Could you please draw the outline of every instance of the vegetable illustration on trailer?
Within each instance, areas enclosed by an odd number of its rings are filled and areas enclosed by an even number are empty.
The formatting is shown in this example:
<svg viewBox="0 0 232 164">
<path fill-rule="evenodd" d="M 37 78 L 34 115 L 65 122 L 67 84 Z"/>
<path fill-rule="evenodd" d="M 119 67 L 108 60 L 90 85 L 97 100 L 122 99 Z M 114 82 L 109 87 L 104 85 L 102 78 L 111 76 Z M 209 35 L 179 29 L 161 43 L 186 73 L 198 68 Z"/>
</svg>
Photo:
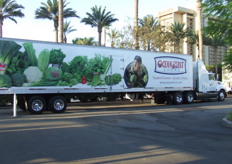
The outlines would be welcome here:
<svg viewBox="0 0 232 164">
<path fill-rule="evenodd" d="M 86 56 L 79 55 L 75 56 L 69 62 L 64 62 L 66 55 L 61 49 L 44 49 L 40 52 L 36 52 L 34 48 L 32 43 L 23 43 L 22 46 L 13 41 L 0 41 L 0 87 L 23 86 L 29 87 L 36 86 L 72 86 L 80 84 L 89 86 L 94 87 L 104 85 L 115 85 L 121 82 L 122 76 L 117 73 L 110 75 L 108 73 L 113 61 L 113 59 L 109 57 L 98 54 L 91 58 L 89 58 Z M 19 80 L 17 82 L 17 76 Z"/>
<path fill-rule="evenodd" d="M 0 74 L 5 74 L 7 66 L 9 65 L 12 59 L 16 56 L 17 56 L 17 55 L 19 51 L 20 48 L 21 50 L 21 46 L 16 43 L 13 41 L 0 41 Z"/>
<path fill-rule="evenodd" d="M 62 49 L 52 49 L 50 52 L 50 56 L 49 63 L 52 64 L 53 67 L 61 67 L 61 66 L 63 63 L 63 61 L 66 56 L 61 50 Z"/>
</svg>

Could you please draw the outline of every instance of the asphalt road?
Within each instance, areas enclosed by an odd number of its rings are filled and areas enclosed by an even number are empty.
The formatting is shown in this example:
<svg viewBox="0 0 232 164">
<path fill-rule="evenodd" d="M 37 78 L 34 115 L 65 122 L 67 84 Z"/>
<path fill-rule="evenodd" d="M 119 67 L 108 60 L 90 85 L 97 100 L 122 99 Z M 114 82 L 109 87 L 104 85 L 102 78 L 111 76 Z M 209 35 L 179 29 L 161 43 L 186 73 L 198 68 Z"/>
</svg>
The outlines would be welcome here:
<svg viewBox="0 0 232 164">
<path fill-rule="evenodd" d="M 0 164 L 40 164 L 63 163 L 72 164 L 76 163 L 85 164 L 101 163 L 152 164 L 230 164 L 232 160 L 232 129 L 222 125 L 222 119 L 231 108 L 232 104 L 231 97 L 222 102 L 201 102 L 188 105 L 171 106 L 165 105 L 152 105 L 147 100 L 143 103 L 139 102 L 119 102 L 95 103 L 79 104 L 81 103 L 72 104 L 65 113 L 59 114 L 55 114 L 48 112 L 38 115 L 34 115 L 18 110 L 16 119 L 11 117 L 12 113 L 10 109 L 0 109 Z"/>
</svg>

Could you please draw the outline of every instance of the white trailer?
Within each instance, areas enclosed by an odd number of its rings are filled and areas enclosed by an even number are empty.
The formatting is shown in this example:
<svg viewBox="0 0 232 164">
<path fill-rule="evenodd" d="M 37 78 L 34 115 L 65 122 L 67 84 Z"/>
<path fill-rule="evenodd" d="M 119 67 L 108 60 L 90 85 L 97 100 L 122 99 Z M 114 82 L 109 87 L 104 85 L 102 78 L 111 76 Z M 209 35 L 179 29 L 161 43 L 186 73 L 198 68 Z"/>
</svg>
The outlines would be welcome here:
<svg viewBox="0 0 232 164">
<path fill-rule="evenodd" d="M 152 52 L 137 50 L 119 49 L 94 46 L 88 46 L 68 44 L 60 44 L 48 42 L 2 38 L 0 40 L 0 94 L 13 94 L 15 101 L 17 96 L 19 107 L 32 113 L 40 114 L 47 109 L 57 113 L 64 112 L 67 106 L 67 102 L 71 97 L 75 97 L 83 101 L 90 99 L 95 99 L 100 96 L 105 96 L 110 99 L 114 99 L 127 93 L 134 94 L 141 94 L 146 93 L 155 95 L 155 103 L 179 104 L 186 103 L 191 103 L 195 100 L 202 99 L 217 98 L 220 102 L 225 99 L 227 90 L 223 83 L 214 80 L 211 75 L 206 69 L 202 61 L 192 62 L 192 55 L 170 53 Z"/>
</svg>

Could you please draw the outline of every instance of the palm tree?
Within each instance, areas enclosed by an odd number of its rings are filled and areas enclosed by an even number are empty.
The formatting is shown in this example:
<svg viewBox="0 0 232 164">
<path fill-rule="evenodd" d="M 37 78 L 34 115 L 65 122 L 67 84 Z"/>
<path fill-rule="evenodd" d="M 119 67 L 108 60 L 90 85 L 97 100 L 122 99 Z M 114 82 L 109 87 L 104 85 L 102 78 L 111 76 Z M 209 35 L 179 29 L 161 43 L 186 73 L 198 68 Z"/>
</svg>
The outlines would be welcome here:
<svg viewBox="0 0 232 164">
<path fill-rule="evenodd" d="M 70 26 L 70 20 L 68 23 L 67 20 L 64 24 L 63 29 L 63 39 L 64 43 L 67 43 L 67 34 L 71 33 L 72 32 L 76 31 L 76 29 L 73 29 L 73 26 Z"/>
<path fill-rule="evenodd" d="M 23 9 L 25 8 L 14 1 L 16 0 L 1 0 L 0 3 L 0 36 L 1 38 L 3 33 L 2 31 L 3 23 L 5 19 L 9 19 L 15 22 L 16 24 L 17 22 L 17 20 L 16 22 L 15 17 L 20 17 L 20 18 L 24 17 L 24 15 L 21 10 L 22 9 Z"/>
<path fill-rule="evenodd" d="M 199 37 L 197 32 L 196 32 L 192 29 L 188 28 L 187 30 L 186 28 L 186 32 L 187 36 L 186 35 L 187 39 L 187 44 L 188 42 L 190 48 L 191 46 L 193 50 L 194 45 L 199 48 Z M 192 52 L 194 62 L 196 60 L 197 58 L 194 52 Z M 190 54 L 191 54 L 191 52 L 187 52 Z"/>
<path fill-rule="evenodd" d="M 88 45 L 97 45 L 97 43 L 95 42 L 93 37 L 88 37 L 90 38 L 84 37 L 86 38 L 77 38 L 72 40 L 73 44 Z"/>
<path fill-rule="evenodd" d="M 111 41 L 111 47 L 115 47 L 116 41 L 116 39 L 120 37 L 120 33 L 115 29 L 111 29 L 109 33 L 106 34 L 109 36 L 109 37 Z"/>
<path fill-rule="evenodd" d="M 154 40 L 152 43 L 152 44 L 156 51 L 162 52 L 166 52 L 166 51 L 168 52 L 167 46 L 168 48 L 170 44 L 170 39 L 172 35 L 170 32 L 169 28 L 168 26 L 164 26 L 160 24 L 156 27 L 155 33 Z"/>
<path fill-rule="evenodd" d="M 187 42 L 192 45 L 195 44 L 199 45 L 197 44 L 199 44 L 198 41 L 199 43 L 198 39 L 199 41 L 199 36 L 198 35 L 195 31 L 191 29 L 188 29 L 186 30 L 187 40 L 188 38 Z"/>
<path fill-rule="evenodd" d="M 179 53 L 183 52 L 181 50 L 182 45 L 181 47 L 181 43 L 183 43 L 183 39 L 186 38 L 187 34 L 187 32 L 184 28 L 185 24 L 183 23 L 176 22 L 173 24 L 171 24 L 170 28 L 170 32 L 172 35 L 172 37 L 170 38 L 174 48 L 174 52 L 177 53 Z"/>
<path fill-rule="evenodd" d="M 58 20 L 59 15 L 58 10 L 59 12 L 58 5 L 58 0 L 52 0 L 54 1 L 48 0 L 47 1 L 47 3 L 45 3 L 41 2 L 42 6 L 40 8 L 36 9 L 35 14 L 35 18 L 38 19 L 48 19 L 53 21 L 56 34 L 56 38 L 55 39 L 57 43 L 58 41 L 58 26 L 59 18 Z M 67 18 L 74 17 L 79 18 L 79 17 L 76 13 L 76 11 L 71 9 L 72 8 L 66 8 L 69 3 L 66 3 L 66 0 L 64 0 L 63 7 L 63 18 Z"/>
<path fill-rule="evenodd" d="M 151 51 L 151 45 L 155 38 L 154 36 L 156 36 L 158 25 L 159 27 L 159 23 L 158 20 L 151 15 L 148 15 L 143 18 L 144 19 L 139 19 L 139 26 L 138 33 L 142 42 L 143 46 L 145 50 Z"/>
<path fill-rule="evenodd" d="M 102 9 L 101 5 L 100 7 L 95 6 L 91 8 L 92 13 L 86 12 L 88 13 L 86 13 L 88 17 L 84 18 L 83 18 L 81 22 L 87 24 L 87 25 L 91 25 L 91 27 L 97 27 L 99 36 L 98 37 L 98 45 L 101 46 L 101 40 L 102 28 L 108 26 L 109 26 L 114 22 L 118 20 L 119 19 L 114 18 L 114 14 L 111 14 L 111 12 L 106 12 L 106 7 L 105 7 Z"/>
</svg>

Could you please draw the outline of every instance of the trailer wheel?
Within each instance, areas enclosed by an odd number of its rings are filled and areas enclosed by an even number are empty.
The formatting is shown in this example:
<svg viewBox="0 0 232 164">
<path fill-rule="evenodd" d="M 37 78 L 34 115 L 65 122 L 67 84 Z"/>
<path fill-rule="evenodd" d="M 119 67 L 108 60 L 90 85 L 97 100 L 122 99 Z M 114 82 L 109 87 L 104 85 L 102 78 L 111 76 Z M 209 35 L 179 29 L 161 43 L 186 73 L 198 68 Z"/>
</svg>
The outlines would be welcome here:
<svg viewBox="0 0 232 164">
<path fill-rule="evenodd" d="M 224 101 L 224 100 L 226 96 L 225 91 L 224 90 L 220 90 L 218 93 L 218 101 Z"/>
<path fill-rule="evenodd" d="M 57 113 L 61 113 L 65 111 L 67 106 L 67 102 L 65 98 L 62 96 L 52 96 L 49 100 L 49 108 L 52 112 Z"/>
<path fill-rule="evenodd" d="M 182 104 L 183 102 L 183 94 L 180 92 L 174 92 L 173 95 L 173 103 L 176 105 Z"/>
<path fill-rule="evenodd" d="M 28 111 L 33 114 L 40 114 L 44 112 L 42 111 L 44 111 L 46 107 L 46 103 L 43 97 L 39 96 L 31 96 L 33 97 L 29 98 L 28 103 Z"/>
<path fill-rule="evenodd" d="M 186 104 L 190 104 L 194 102 L 194 97 L 195 97 L 193 93 L 194 92 L 185 92 L 184 95 L 184 101 Z"/>
</svg>

